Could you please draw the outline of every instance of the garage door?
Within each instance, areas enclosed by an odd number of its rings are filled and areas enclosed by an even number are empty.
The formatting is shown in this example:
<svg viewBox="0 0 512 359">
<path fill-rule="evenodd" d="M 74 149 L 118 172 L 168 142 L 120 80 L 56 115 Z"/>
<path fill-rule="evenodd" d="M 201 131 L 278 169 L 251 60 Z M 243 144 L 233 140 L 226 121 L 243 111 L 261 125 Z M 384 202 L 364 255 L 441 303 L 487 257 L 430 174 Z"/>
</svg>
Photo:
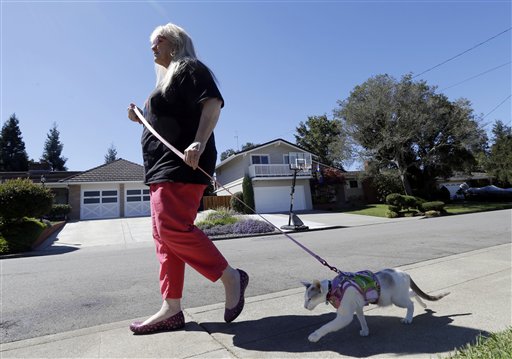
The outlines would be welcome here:
<svg viewBox="0 0 512 359">
<path fill-rule="evenodd" d="M 86 189 L 82 191 L 81 216 L 81 220 L 92 219 L 115 218 L 120 216 L 119 209 L 118 189 Z"/>
<path fill-rule="evenodd" d="M 290 207 L 290 197 L 291 187 L 285 187 L 281 186 L 279 187 L 255 187 L 254 190 L 256 211 L 259 213 L 284 212 L 288 212 Z M 295 188 L 293 208 L 295 210 L 302 210 L 306 209 L 306 204 L 304 186 L 296 186 Z"/>
<path fill-rule="evenodd" d="M 150 201 L 149 190 L 146 186 L 146 188 L 130 189 L 126 189 L 125 200 L 125 217 L 146 216 L 150 216 Z"/>
</svg>

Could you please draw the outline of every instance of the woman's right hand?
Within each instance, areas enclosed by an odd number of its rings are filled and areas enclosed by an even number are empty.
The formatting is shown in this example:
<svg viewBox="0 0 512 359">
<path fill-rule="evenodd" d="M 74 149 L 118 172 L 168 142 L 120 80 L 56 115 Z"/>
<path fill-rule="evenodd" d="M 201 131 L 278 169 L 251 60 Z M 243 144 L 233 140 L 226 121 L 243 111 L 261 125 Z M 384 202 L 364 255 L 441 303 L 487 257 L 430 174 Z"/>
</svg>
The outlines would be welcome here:
<svg viewBox="0 0 512 359">
<path fill-rule="evenodd" d="M 133 109 L 137 108 L 141 114 L 142 112 L 135 104 L 131 103 L 127 109 L 128 113 L 128 117 L 131 121 L 136 122 L 142 124 L 142 123 Z"/>
</svg>

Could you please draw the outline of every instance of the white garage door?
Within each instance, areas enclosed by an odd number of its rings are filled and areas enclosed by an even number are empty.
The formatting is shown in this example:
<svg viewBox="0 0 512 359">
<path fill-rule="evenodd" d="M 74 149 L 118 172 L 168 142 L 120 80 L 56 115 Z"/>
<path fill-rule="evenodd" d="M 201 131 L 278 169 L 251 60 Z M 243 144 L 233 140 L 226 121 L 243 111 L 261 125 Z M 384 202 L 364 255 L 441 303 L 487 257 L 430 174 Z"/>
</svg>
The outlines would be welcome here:
<svg viewBox="0 0 512 359">
<path fill-rule="evenodd" d="M 93 188 L 89 189 L 84 189 L 82 192 L 81 215 L 81 220 L 92 219 L 115 218 L 120 216 L 119 209 L 119 193 L 117 189 L 96 189 Z"/>
<path fill-rule="evenodd" d="M 126 189 L 125 198 L 125 217 L 145 216 L 149 216 L 151 214 L 150 209 L 150 199 L 149 190 L 146 186 L 146 188 L 138 188 Z"/>
<path fill-rule="evenodd" d="M 290 208 L 290 197 L 291 187 L 284 187 L 255 187 L 254 191 L 256 211 L 259 213 L 284 212 L 288 212 Z M 294 210 L 302 210 L 306 209 L 306 204 L 304 186 L 296 186 L 295 189 L 293 207 Z"/>
</svg>

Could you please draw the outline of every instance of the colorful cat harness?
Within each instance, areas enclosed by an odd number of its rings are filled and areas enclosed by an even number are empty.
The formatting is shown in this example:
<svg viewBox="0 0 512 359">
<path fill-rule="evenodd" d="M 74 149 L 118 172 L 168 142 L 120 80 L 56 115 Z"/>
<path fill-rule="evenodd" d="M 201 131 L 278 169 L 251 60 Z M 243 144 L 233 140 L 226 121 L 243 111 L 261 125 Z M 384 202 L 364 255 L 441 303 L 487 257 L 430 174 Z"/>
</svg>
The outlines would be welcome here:
<svg viewBox="0 0 512 359">
<path fill-rule="evenodd" d="M 325 300 L 337 309 L 339 306 L 347 288 L 354 287 L 363 297 L 367 306 L 369 303 L 374 304 L 378 301 L 380 294 L 380 285 L 377 278 L 373 272 L 366 270 L 353 273 L 349 272 L 342 272 L 331 281 L 329 283 L 329 291 Z"/>
</svg>

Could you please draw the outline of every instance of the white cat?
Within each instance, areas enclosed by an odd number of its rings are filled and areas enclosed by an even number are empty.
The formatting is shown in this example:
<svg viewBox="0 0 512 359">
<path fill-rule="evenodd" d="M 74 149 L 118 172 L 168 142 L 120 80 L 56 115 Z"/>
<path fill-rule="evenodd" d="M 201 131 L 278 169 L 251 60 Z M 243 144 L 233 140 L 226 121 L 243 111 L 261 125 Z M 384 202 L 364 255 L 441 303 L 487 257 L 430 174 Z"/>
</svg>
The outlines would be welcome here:
<svg viewBox="0 0 512 359">
<path fill-rule="evenodd" d="M 369 303 L 381 306 L 388 306 L 392 304 L 402 308 L 407 308 L 406 316 L 401 321 L 406 324 L 412 324 L 414 307 L 411 297 L 415 298 L 419 304 L 426 308 L 425 304 L 419 297 L 431 301 L 437 301 L 450 293 L 444 293 L 436 296 L 432 296 L 425 293 L 418 287 L 407 273 L 396 269 L 385 269 L 375 273 L 367 271 L 353 273 L 347 272 L 341 272 L 333 281 L 327 280 L 320 281 L 316 280 L 312 283 L 302 282 L 306 288 L 304 305 L 306 309 L 312 310 L 320 303 L 331 303 L 337 310 L 337 317 L 309 335 L 308 340 L 315 343 L 328 333 L 336 331 L 348 325 L 352 320 L 355 312 L 361 325 L 360 336 L 369 336 L 369 330 L 363 312 L 363 307 Z"/>
</svg>

